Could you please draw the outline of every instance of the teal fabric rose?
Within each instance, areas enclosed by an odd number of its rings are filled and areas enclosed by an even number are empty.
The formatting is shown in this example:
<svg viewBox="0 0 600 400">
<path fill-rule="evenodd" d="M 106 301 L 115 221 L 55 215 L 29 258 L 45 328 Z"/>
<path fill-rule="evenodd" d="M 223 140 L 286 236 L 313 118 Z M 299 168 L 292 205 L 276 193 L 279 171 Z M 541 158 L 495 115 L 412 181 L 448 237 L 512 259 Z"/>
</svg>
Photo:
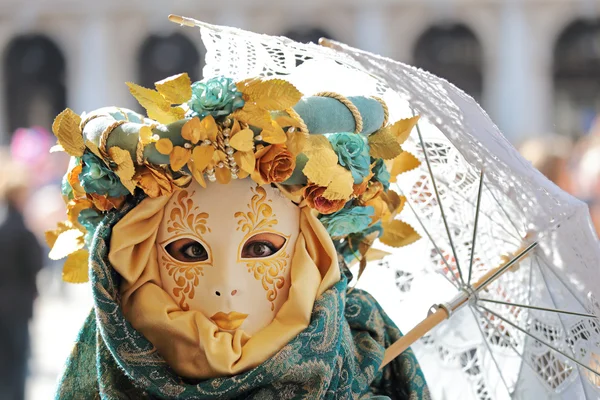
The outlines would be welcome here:
<svg viewBox="0 0 600 400">
<path fill-rule="evenodd" d="M 194 115 L 197 115 L 203 118 L 211 114 L 215 118 L 228 115 L 237 109 L 243 107 L 244 103 L 241 92 L 237 90 L 236 84 L 232 79 L 224 77 L 216 77 L 203 82 L 199 81 L 192 84 L 192 96 L 188 104 Z"/>
<path fill-rule="evenodd" d="M 77 220 L 87 230 L 86 234 L 84 238 L 86 246 L 90 249 L 92 239 L 94 235 L 96 228 L 104 216 L 96 210 L 91 208 L 83 209 L 80 213 Z"/>
<path fill-rule="evenodd" d="M 323 224 L 331 237 L 343 237 L 353 233 L 361 232 L 367 229 L 372 222 L 370 217 L 374 212 L 374 208 L 371 206 L 365 207 L 357 206 L 353 207 L 351 206 L 348 208 L 344 208 L 339 211 L 332 214 L 320 216 L 320 220 Z"/>
<path fill-rule="evenodd" d="M 377 231 L 377 237 L 380 237 L 383 232 L 381 222 L 377 222 L 377 223 L 369 227 L 365 230 L 361 232 L 348 235 L 344 240 L 338 240 L 333 242 L 338 252 L 344 259 L 345 263 L 350 263 L 354 260 L 359 259 L 360 253 L 359 255 L 358 249 L 361 241 L 367 236 Z"/>
<path fill-rule="evenodd" d="M 122 184 L 119 177 L 109 168 L 105 165 L 103 161 L 93 154 L 89 152 L 85 152 L 82 157 L 83 166 L 79 178 L 80 183 L 86 193 L 95 193 L 101 195 L 105 195 L 109 197 L 120 197 L 130 193 Z"/>
<path fill-rule="evenodd" d="M 364 137 L 359 134 L 342 132 L 330 135 L 328 138 L 334 150 L 338 156 L 339 164 L 343 166 L 351 172 L 355 184 L 361 183 L 365 177 L 370 173 L 370 164 L 369 147 Z"/>
<path fill-rule="evenodd" d="M 389 188 L 390 184 L 389 182 L 390 178 L 390 174 L 385 164 L 383 159 L 377 159 L 374 166 L 373 171 L 375 180 L 381 182 L 386 192 Z"/>
</svg>

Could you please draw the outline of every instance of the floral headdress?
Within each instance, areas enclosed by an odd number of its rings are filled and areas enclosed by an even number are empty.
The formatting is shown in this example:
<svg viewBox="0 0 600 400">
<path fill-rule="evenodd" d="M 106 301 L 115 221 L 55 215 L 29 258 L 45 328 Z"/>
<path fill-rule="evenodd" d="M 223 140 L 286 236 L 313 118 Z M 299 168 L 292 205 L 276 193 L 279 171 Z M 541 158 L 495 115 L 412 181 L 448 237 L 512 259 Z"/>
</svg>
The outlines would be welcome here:
<svg viewBox="0 0 600 400">
<path fill-rule="evenodd" d="M 207 180 L 226 184 L 233 179 L 249 178 L 261 185 L 273 183 L 297 202 L 302 202 L 316 211 L 345 261 L 359 260 L 363 269 L 375 238 L 395 248 L 409 244 L 420 238 L 411 226 L 395 218 L 406 200 L 388 187 L 396 176 L 419 165 L 419 160 L 401 148 L 419 117 L 413 117 L 389 124 L 387 106 L 380 98 L 347 97 L 327 91 L 306 98 L 287 80 L 257 78 L 236 82 L 226 77 L 217 77 L 192 84 L 187 74 L 180 74 L 155 83 L 156 91 L 128 82 L 130 92 L 147 111 L 148 118 L 132 111 L 113 107 L 103 108 L 81 117 L 68 108 L 56 117 L 52 127 L 59 143 L 52 150 L 63 150 L 73 157 L 62 186 L 67 208 L 68 220 L 59 224 L 56 230 L 46 233 L 52 259 L 67 257 L 62 277 L 69 282 L 86 282 L 88 253 L 96 226 L 108 210 L 120 208 L 133 195 L 156 197 L 171 194 L 176 187 L 185 187 L 194 179 L 205 188 Z"/>
</svg>

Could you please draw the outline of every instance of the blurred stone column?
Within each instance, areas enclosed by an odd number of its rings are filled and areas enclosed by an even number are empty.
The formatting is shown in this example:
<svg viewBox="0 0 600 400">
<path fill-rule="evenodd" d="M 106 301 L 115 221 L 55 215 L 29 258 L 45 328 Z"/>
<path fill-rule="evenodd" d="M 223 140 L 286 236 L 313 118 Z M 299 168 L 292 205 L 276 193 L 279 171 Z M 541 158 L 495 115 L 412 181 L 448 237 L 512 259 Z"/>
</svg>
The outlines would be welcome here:
<svg viewBox="0 0 600 400">
<path fill-rule="evenodd" d="M 111 50 L 107 42 L 109 27 L 108 18 L 102 13 L 90 13 L 81 18 L 79 25 L 78 49 L 69 60 L 68 73 L 69 77 L 68 82 L 69 103 L 76 107 L 77 112 L 90 111 L 109 104 L 108 91 L 108 73 Z"/>
<path fill-rule="evenodd" d="M 549 119 L 549 100 L 552 88 L 551 65 L 543 49 L 548 46 L 548 39 L 540 36 L 533 27 L 531 19 L 526 10 L 526 2 L 522 0 L 505 0 L 500 4 L 500 9 L 497 53 L 494 58 L 495 62 L 489 65 L 490 80 L 489 97 L 491 113 L 506 137 L 514 143 L 518 143 L 528 136 L 543 134 L 547 131 L 551 123 Z"/>
<path fill-rule="evenodd" d="M 377 54 L 388 55 L 388 50 L 386 22 L 383 16 L 386 5 L 378 5 L 366 3 L 358 7 L 355 11 L 355 36 L 354 40 L 357 48 L 366 50 Z"/>
<path fill-rule="evenodd" d="M 5 66 L 7 62 L 6 58 L 6 51 L 7 47 L 16 34 L 13 25 L 4 21 L 0 25 L 0 48 L 5 56 L 0 63 L 0 140 L 0 146 L 8 144 L 11 132 L 9 132 L 7 113 L 8 111 L 7 105 L 10 100 L 7 96 L 6 90 L 5 72 Z"/>
</svg>

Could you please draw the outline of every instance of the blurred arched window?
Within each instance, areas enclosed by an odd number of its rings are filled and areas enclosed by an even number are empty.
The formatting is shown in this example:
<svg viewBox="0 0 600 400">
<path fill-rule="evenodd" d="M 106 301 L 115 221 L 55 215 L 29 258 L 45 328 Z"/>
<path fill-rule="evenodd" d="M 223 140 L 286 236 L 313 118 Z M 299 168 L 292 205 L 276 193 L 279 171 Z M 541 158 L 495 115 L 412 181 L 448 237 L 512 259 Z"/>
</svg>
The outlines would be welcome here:
<svg viewBox="0 0 600 400">
<path fill-rule="evenodd" d="M 14 38 L 9 44 L 4 54 L 5 103 L 6 107 L 9 131 L 13 132 L 20 127 L 28 127 L 36 125 L 50 129 L 54 117 L 66 107 L 65 70 L 65 60 L 61 51 L 54 42 L 44 35 L 27 35 Z"/>
<path fill-rule="evenodd" d="M 595 115 L 600 113 L 600 19 L 575 21 L 566 28 L 558 38 L 554 51 L 555 114 L 555 124 L 558 132 L 574 136 L 579 136 L 590 128 Z"/>
<path fill-rule="evenodd" d="M 178 33 L 167 35 L 151 35 L 144 41 L 139 52 L 138 67 L 139 84 L 149 88 L 153 88 L 155 82 L 176 74 L 187 72 L 193 82 L 200 79 L 202 66 L 200 54 L 196 46 L 192 41 L 182 34 Z"/>
<path fill-rule="evenodd" d="M 441 77 L 449 81 L 475 98 L 479 103 L 482 99 L 483 85 L 482 62 L 482 50 L 480 42 L 472 31 L 463 24 L 446 24 L 431 27 L 423 33 L 417 41 L 414 50 L 414 65 Z"/>
<path fill-rule="evenodd" d="M 298 27 L 286 31 L 283 35 L 295 41 L 302 43 L 309 43 L 311 42 L 317 44 L 320 38 L 324 37 L 330 39 L 334 38 L 326 31 L 320 28 L 316 27 Z"/>
</svg>

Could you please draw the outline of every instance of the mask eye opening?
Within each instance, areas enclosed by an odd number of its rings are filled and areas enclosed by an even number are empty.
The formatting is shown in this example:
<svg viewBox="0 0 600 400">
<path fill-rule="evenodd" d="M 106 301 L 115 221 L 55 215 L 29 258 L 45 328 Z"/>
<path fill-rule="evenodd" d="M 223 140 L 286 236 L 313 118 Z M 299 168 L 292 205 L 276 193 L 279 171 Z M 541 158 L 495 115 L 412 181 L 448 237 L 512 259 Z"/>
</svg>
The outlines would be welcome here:
<svg viewBox="0 0 600 400">
<path fill-rule="evenodd" d="M 196 237 L 186 236 L 181 236 L 177 237 L 171 238 L 159 244 L 164 253 L 169 257 L 171 261 L 181 264 L 212 264 L 212 252 L 208 244 Z"/>
<path fill-rule="evenodd" d="M 272 232 L 258 232 L 247 238 L 241 246 L 240 254 L 240 258 L 244 260 L 261 259 L 268 259 L 277 256 L 286 247 L 289 237 L 280 233 Z"/>
</svg>

